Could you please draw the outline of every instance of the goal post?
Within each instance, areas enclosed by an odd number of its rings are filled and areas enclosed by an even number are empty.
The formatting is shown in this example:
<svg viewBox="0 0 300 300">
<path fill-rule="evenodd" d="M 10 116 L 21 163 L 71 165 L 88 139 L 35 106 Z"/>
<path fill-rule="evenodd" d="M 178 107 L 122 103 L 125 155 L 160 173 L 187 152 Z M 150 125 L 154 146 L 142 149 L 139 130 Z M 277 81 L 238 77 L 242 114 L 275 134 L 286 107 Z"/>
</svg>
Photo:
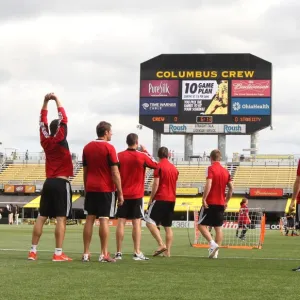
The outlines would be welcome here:
<svg viewBox="0 0 300 300">
<path fill-rule="evenodd" d="M 224 214 L 223 231 L 223 237 L 222 248 L 243 249 L 261 249 L 264 242 L 266 218 L 262 208 L 249 208 L 249 217 L 252 223 L 248 224 L 243 224 L 238 222 L 239 211 L 234 211 L 226 212 L 226 210 Z M 193 225 L 194 233 L 194 239 L 193 244 L 191 241 L 192 246 L 196 248 L 207 248 L 209 247 L 207 242 L 198 229 L 198 223 L 199 211 L 201 207 L 187 208 L 193 211 L 194 219 Z M 213 237 L 215 236 L 214 228 L 209 228 Z"/>
</svg>

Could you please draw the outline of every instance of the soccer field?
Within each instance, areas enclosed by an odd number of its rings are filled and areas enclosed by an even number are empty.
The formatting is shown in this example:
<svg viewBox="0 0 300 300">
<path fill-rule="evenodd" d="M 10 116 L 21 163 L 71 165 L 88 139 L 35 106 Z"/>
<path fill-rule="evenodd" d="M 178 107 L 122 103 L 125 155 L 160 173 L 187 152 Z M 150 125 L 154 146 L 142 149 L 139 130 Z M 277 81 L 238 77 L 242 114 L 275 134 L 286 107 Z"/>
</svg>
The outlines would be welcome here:
<svg viewBox="0 0 300 300">
<path fill-rule="evenodd" d="M 27 260 L 27 253 L 30 246 L 32 225 L 17 226 L 0 225 L 0 254 L 1 286 L 0 299 L 52 299 L 153 299 L 283 299 L 297 298 L 300 293 L 300 273 L 292 272 L 292 268 L 300 265 L 300 237 L 290 237 L 280 236 L 279 231 L 267 231 L 263 250 L 243 250 L 221 249 L 219 255 L 219 259 L 207 259 L 207 249 L 195 249 L 189 246 L 186 229 L 174 229 L 174 236 L 173 257 L 169 258 L 160 257 L 152 258 L 148 261 L 132 261 L 132 246 L 130 229 L 126 229 L 126 234 L 124 244 L 124 259 L 114 264 L 98 263 L 99 239 L 95 228 L 92 244 L 92 261 L 88 263 L 81 263 L 82 245 L 82 226 L 68 226 L 64 248 L 64 252 L 74 259 L 74 262 L 55 263 L 50 260 L 54 247 L 53 226 L 46 226 L 39 247 L 39 260 L 34 262 Z M 142 250 L 146 255 L 151 256 L 156 247 L 154 241 L 146 229 L 143 229 Z M 111 228 L 110 252 L 114 254 L 115 248 L 114 228 Z"/>
</svg>

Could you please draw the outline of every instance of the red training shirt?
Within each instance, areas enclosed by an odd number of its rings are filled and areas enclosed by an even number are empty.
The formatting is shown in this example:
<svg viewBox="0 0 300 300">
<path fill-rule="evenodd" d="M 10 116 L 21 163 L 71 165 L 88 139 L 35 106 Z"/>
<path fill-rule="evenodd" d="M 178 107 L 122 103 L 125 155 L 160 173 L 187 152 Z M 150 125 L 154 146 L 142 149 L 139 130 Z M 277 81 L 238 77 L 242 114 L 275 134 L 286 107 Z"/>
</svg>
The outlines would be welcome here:
<svg viewBox="0 0 300 300">
<path fill-rule="evenodd" d="M 227 169 L 222 166 L 219 162 L 215 162 L 210 166 L 208 167 L 207 172 L 207 179 L 212 179 L 212 182 L 211 189 L 207 197 L 206 201 L 208 205 L 225 205 L 225 190 L 227 185 L 231 180 L 230 175 Z"/>
<path fill-rule="evenodd" d="M 41 145 L 44 150 L 46 158 L 46 162 L 45 166 L 46 170 L 46 178 L 55 178 L 61 176 L 68 177 L 73 176 L 73 167 L 71 153 L 70 154 L 68 143 L 66 139 L 67 135 L 67 117 L 65 111 L 63 107 L 59 107 L 58 110 L 59 124 L 56 132 L 54 136 L 49 135 L 48 121 L 47 118 L 48 110 L 42 109 L 40 116 L 40 141 Z"/>
<path fill-rule="evenodd" d="M 145 173 L 146 167 L 153 169 L 157 168 L 157 162 L 146 152 L 141 152 L 130 148 L 126 150 L 118 153 L 119 163 L 123 195 L 124 199 L 138 199 L 144 197 L 144 187 Z"/>
<path fill-rule="evenodd" d="M 87 175 L 85 189 L 86 192 L 114 192 L 116 189 L 112 179 L 111 166 L 118 165 L 118 160 L 115 148 L 110 144 L 103 140 L 96 140 L 92 141 L 85 146 L 83 150 L 83 166 L 87 168 Z"/>
<path fill-rule="evenodd" d="M 248 216 L 249 211 L 248 207 L 245 203 L 243 204 L 242 204 L 239 211 L 238 222 L 239 223 L 245 224 L 249 224 L 251 223 Z"/>
<path fill-rule="evenodd" d="M 299 159 L 297 171 L 297 176 L 300 176 L 300 161 Z M 300 204 L 300 192 L 297 196 L 297 204 Z"/>
<path fill-rule="evenodd" d="M 157 167 L 154 172 L 154 178 L 159 178 L 159 184 L 158 189 L 153 200 L 162 201 L 175 202 L 176 200 L 176 183 L 178 179 L 179 172 L 173 164 L 169 162 L 167 158 L 162 158 L 159 163 Z"/>
</svg>

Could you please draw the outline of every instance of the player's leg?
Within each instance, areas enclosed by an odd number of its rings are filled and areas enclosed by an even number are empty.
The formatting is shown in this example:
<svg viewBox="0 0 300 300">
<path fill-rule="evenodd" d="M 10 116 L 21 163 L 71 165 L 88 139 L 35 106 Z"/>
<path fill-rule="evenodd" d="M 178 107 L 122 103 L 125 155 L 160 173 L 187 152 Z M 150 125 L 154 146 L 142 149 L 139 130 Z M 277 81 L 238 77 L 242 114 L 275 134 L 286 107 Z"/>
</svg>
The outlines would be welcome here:
<svg viewBox="0 0 300 300">
<path fill-rule="evenodd" d="M 162 239 L 160 232 L 160 231 L 157 227 L 157 225 L 161 223 L 162 214 L 161 205 L 160 201 L 153 200 L 153 201 L 150 205 L 148 211 L 145 215 L 145 219 L 147 227 L 152 235 L 156 241 L 158 245 L 158 249 L 155 252 L 153 256 L 156 256 L 166 251 L 167 249 L 165 244 Z"/>
<path fill-rule="evenodd" d="M 119 206 L 117 210 L 116 217 L 118 218 L 118 222 L 116 230 L 116 243 L 117 251 L 115 254 L 114 258 L 117 259 L 122 259 L 122 244 L 124 237 L 124 232 L 126 220 L 128 217 L 128 206 L 129 204 L 126 198 L 122 206 Z"/>
<path fill-rule="evenodd" d="M 66 220 L 71 216 L 72 206 L 72 193 L 71 186 L 69 181 L 63 179 L 57 178 L 52 181 L 53 196 L 53 200 L 54 212 L 51 216 L 56 218 L 56 222 L 55 235 L 56 245 L 52 261 L 59 262 L 68 261 L 72 261 L 72 259 L 65 255 L 62 249 L 65 236 L 66 226 Z"/>
<path fill-rule="evenodd" d="M 240 239 L 243 239 L 241 240 L 245 239 L 246 233 L 248 229 L 247 224 L 243 224 L 242 227 L 243 225 L 242 233 L 241 231 Z"/>
<path fill-rule="evenodd" d="M 109 232 L 109 222 L 108 224 L 109 218 L 107 217 L 100 217 L 99 220 L 100 221 L 99 234 L 101 245 L 101 255 L 106 256 L 108 256 L 108 250 Z"/>
<path fill-rule="evenodd" d="M 170 257 L 171 255 L 171 248 L 173 241 L 173 236 L 172 225 L 174 210 L 175 206 L 175 202 L 164 202 L 163 205 L 164 205 L 163 209 L 164 213 L 164 215 L 161 222 L 162 226 L 165 228 L 166 238 L 166 246 L 167 250 L 164 254 L 165 256 Z"/>
<path fill-rule="evenodd" d="M 163 227 L 165 228 L 166 238 L 166 246 L 167 250 L 164 254 L 165 256 L 170 257 L 171 255 L 171 248 L 173 241 L 173 231 L 171 227 Z"/>
<path fill-rule="evenodd" d="M 122 259 L 122 244 L 124 237 L 124 231 L 126 220 L 125 218 L 118 218 L 118 222 L 116 230 L 116 241 L 117 251 L 115 255 L 115 258 L 118 259 Z"/>
<path fill-rule="evenodd" d="M 129 200 L 128 219 L 132 220 L 133 229 L 132 227 L 132 237 L 134 245 L 134 252 L 133 259 L 136 260 L 148 260 L 141 251 L 140 246 L 141 248 L 141 220 L 144 216 L 144 209 L 143 198 L 138 198 L 140 199 L 135 199 Z"/>
<path fill-rule="evenodd" d="M 84 249 L 82 259 L 83 262 L 87 262 L 90 261 L 90 252 L 89 250 L 92 237 L 94 224 L 98 211 L 99 194 L 97 193 L 91 192 L 87 192 L 85 196 L 84 207 L 84 211 L 86 215 L 86 218 L 83 231 L 83 243 Z"/>
<path fill-rule="evenodd" d="M 53 202 L 52 204 L 53 199 L 51 190 L 51 186 L 48 179 L 44 183 L 43 187 L 40 200 L 39 215 L 34 225 L 32 233 L 32 243 L 31 248 L 28 255 L 28 259 L 31 260 L 36 260 L 37 258 L 37 248 L 41 235 L 42 235 L 43 227 L 49 215 L 53 214 L 52 208 Z"/>
<path fill-rule="evenodd" d="M 99 257 L 99 261 L 102 262 L 116 262 L 116 260 L 115 259 L 110 257 L 108 249 L 109 239 L 109 218 L 115 216 L 116 197 L 115 192 L 110 193 L 106 192 L 102 192 L 104 193 L 100 193 L 101 200 L 99 202 L 99 222 L 100 220 L 99 234 L 101 245 L 101 252 Z"/>
</svg>

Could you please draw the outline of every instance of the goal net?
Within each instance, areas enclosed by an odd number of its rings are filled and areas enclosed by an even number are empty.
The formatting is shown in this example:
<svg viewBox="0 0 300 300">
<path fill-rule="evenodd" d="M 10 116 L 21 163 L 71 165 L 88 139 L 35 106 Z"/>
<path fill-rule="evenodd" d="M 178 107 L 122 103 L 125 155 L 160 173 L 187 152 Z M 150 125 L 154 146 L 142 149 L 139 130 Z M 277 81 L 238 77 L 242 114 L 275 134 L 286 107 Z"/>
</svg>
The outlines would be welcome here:
<svg viewBox="0 0 300 300">
<path fill-rule="evenodd" d="M 265 216 L 263 210 L 260 208 L 249 208 L 249 215 L 251 222 L 250 224 L 246 224 L 240 223 L 238 221 L 239 212 L 226 212 L 226 210 L 224 214 L 223 233 L 223 238 L 222 247 L 226 248 L 257 249 L 261 249 L 264 241 L 265 231 Z M 192 244 L 193 247 L 203 248 L 207 248 L 208 244 L 204 237 L 203 237 L 198 229 L 198 223 L 199 211 L 201 207 L 194 207 L 194 241 Z M 215 233 L 214 229 L 209 227 L 209 229 L 214 239 Z"/>
</svg>

